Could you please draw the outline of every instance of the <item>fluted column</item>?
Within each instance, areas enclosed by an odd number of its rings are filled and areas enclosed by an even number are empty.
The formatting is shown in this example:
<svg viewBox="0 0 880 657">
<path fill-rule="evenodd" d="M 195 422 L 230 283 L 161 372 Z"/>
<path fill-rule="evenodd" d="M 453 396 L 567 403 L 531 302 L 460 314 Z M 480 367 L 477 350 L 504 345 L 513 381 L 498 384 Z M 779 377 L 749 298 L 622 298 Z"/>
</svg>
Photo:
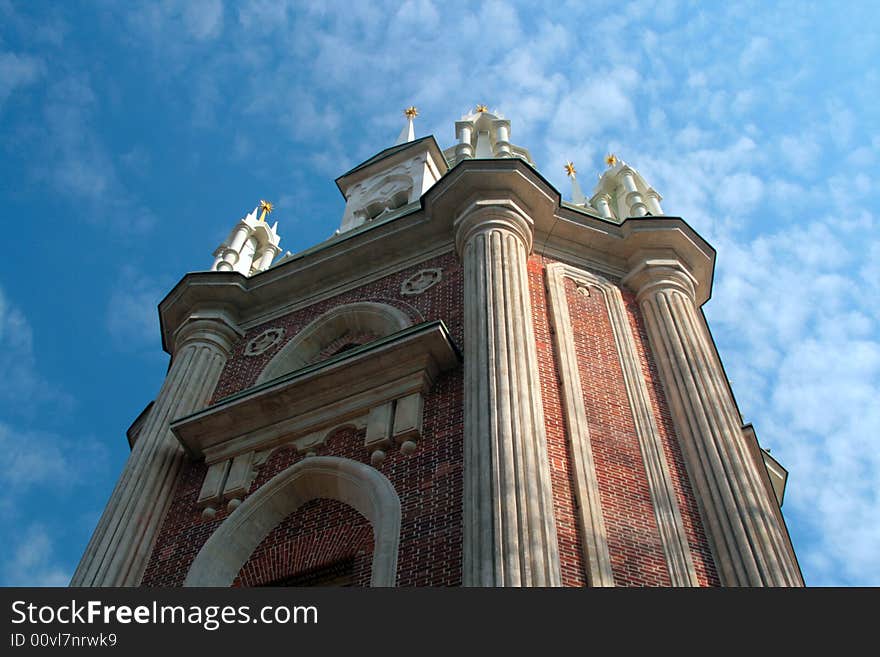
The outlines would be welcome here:
<svg viewBox="0 0 880 657">
<path fill-rule="evenodd" d="M 708 331 L 695 302 L 694 279 L 677 259 L 645 257 L 641 259 L 624 281 L 636 291 L 650 341 L 660 372 L 688 469 L 709 533 L 723 584 L 743 586 L 798 586 L 803 584 L 775 511 L 756 464 L 743 441 L 741 419 L 729 391 L 723 371 L 708 337 Z"/>
<path fill-rule="evenodd" d="M 475 202 L 456 219 L 456 246 L 464 264 L 465 285 L 464 394 L 465 423 L 464 504 L 464 584 L 471 586 L 559 586 L 561 579 L 541 393 L 527 277 L 527 256 L 532 244 L 532 221 L 513 202 L 503 200 Z"/>
<path fill-rule="evenodd" d="M 185 458 L 183 450 L 169 428 L 171 421 L 207 406 L 239 330 L 223 315 L 194 314 L 180 329 L 174 339 L 174 354 L 169 371 L 117 484 L 71 582 L 71 586 L 135 586 L 139 584 L 155 539 L 172 496 L 180 468 Z"/>
</svg>

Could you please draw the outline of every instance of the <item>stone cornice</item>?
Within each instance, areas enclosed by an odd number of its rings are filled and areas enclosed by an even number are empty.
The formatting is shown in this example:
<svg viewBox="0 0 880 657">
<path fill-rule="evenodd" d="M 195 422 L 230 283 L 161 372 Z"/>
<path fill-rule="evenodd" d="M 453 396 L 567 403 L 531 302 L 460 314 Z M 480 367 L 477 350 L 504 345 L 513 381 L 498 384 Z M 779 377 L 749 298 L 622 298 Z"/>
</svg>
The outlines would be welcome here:
<svg viewBox="0 0 880 657">
<path fill-rule="evenodd" d="M 464 160 L 455 166 L 421 197 L 421 206 L 390 219 L 365 225 L 293 256 L 263 272 L 250 277 L 232 272 L 201 272 L 187 274 L 159 305 L 163 347 L 170 352 L 174 333 L 194 311 L 222 309 L 242 327 L 258 319 L 275 315 L 283 308 L 302 305 L 382 273 L 388 274 L 454 248 L 454 220 L 470 205 L 480 200 L 504 198 L 517 206 L 532 222 L 533 252 L 565 259 L 567 253 L 572 263 L 594 263 L 598 270 L 621 277 L 631 270 L 630 259 L 641 249 L 662 249 L 674 254 L 695 280 L 695 298 L 699 306 L 710 298 L 715 252 L 686 222 L 676 217 L 644 217 L 628 219 L 619 224 L 561 204 L 560 194 L 534 169 L 520 158 Z"/>
<path fill-rule="evenodd" d="M 228 397 L 208 408 L 174 421 L 170 427 L 188 453 L 195 458 L 210 456 L 209 461 L 230 456 L 240 452 L 271 447 L 281 438 L 287 439 L 319 428 L 324 424 L 363 414 L 378 403 L 430 388 L 439 373 L 458 366 L 460 356 L 443 323 L 438 321 L 417 325 Z"/>
</svg>

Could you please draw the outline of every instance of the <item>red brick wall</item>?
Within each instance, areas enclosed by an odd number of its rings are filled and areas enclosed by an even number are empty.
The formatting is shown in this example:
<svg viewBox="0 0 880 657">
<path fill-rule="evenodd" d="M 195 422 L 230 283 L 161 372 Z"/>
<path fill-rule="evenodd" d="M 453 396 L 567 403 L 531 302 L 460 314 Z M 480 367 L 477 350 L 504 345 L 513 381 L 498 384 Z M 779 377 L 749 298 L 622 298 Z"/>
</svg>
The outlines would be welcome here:
<svg viewBox="0 0 880 657">
<path fill-rule="evenodd" d="M 616 585 L 667 586 L 671 584 L 653 509 L 644 466 L 610 321 L 603 295 L 598 288 L 589 288 L 589 297 L 579 292 L 575 283 L 565 278 L 565 291 L 571 317 L 575 350 L 583 388 L 583 394 L 605 525 L 613 575 Z"/>
<path fill-rule="evenodd" d="M 461 585 L 462 505 L 462 369 L 457 369 L 444 375 L 425 397 L 422 439 L 416 452 L 407 456 L 392 448 L 378 469 L 392 482 L 400 498 L 402 509 L 401 540 L 398 559 L 398 586 Z M 462 345 L 462 277 L 460 263 L 455 255 L 449 253 L 249 330 L 236 345 L 220 379 L 214 401 L 252 385 L 262 369 L 285 343 L 316 317 L 339 305 L 360 301 L 375 301 L 394 305 L 408 314 L 414 323 L 443 319 L 456 343 Z M 240 585 L 268 582 L 322 566 L 329 558 L 313 556 L 328 551 L 341 558 L 367 551 L 365 542 L 342 543 L 342 533 L 361 533 L 364 521 L 356 511 L 341 511 L 339 503 L 317 502 L 309 515 L 303 508 L 292 514 L 262 541 L 240 573 Z M 149 586 L 179 586 L 203 543 L 230 513 L 223 507 L 212 520 L 203 518 L 195 503 L 207 469 L 203 462 L 186 463 L 142 582 Z M 371 455 L 364 446 L 364 432 L 347 429 L 338 432 L 316 451 L 318 455 L 341 456 L 369 464 Z M 251 494 L 277 473 L 304 458 L 290 447 L 276 449 L 262 466 L 250 490 Z M 401 296 L 401 283 L 422 268 L 442 267 L 442 281 L 417 296 Z M 284 342 L 258 357 L 243 356 L 246 342 L 269 327 L 285 326 Z M 333 530 L 296 537 L 295 527 L 315 527 L 324 522 L 332 523 Z M 369 581 L 370 570 L 361 568 L 360 581 Z"/>
<path fill-rule="evenodd" d="M 571 466 L 570 443 L 568 439 L 568 428 L 565 424 L 561 403 L 557 362 L 551 329 L 545 282 L 543 257 L 533 256 L 528 261 L 528 272 L 533 325 L 535 333 L 540 382 L 543 402 L 553 498 L 559 548 L 562 582 L 564 586 L 587 586 L 581 533 L 577 518 Z"/>
<path fill-rule="evenodd" d="M 593 288 L 589 296 L 582 295 L 571 280 L 565 279 L 565 288 L 575 341 L 575 347 L 584 393 L 584 399 L 615 583 L 626 586 L 668 586 L 670 581 L 657 527 L 643 462 L 607 310 L 601 290 Z M 553 261 L 534 255 L 529 261 L 529 277 L 548 442 L 563 584 L 581 586 L 585 578 L 580 531 L 576 517 L 572 478 L 570 448 L 561 406 L 557 362 L 547 307 L 544 266 Z M 662 442 L 700 585 L 719 585 L 710 549 L 687 473 L 657 370 L 650 351 L 640 311 L 633 295 L 627 288 L 621 288 L 623 297 Z"/>
</svg>

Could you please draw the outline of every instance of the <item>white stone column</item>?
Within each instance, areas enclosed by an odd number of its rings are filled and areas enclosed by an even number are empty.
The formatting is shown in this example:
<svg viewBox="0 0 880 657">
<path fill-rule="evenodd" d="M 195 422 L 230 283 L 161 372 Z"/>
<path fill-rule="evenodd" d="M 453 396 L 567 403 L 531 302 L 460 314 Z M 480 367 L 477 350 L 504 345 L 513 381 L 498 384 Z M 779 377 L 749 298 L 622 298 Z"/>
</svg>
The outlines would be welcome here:
<svg viewBox="0 0 880 657">
<path fill-rule="evenodd" d="M 459 142 L 456 146 L 456 159 L 459 161 L 463 159 L 472 159 L 474 154 L 471 142 L 473 127 L 472 123 L 465 121 L 461 121 L 455 123 L 456 132 L 456 136 Z"/>
<path fill-rule="evenodd" d="M 169 428 L 172 421 L 205 407 L 211 398 L 238 330 L 224 314 L 196 313 L 184 324 L 174 338 L 174 353 L 169 371 L 117 484 L 71 582 L 71 586 L 135 586 L 139 584 L 177 482 L 178 475 L 185 458 L 183 450 Z"/>
<path fill-rule="evenodd" d="M 509 141 L 510 121 L 502 119 L 493 121 L 493 125 L 496 130 L 495 150 L 494 154 L 496 157 L 503 158 L 512 157 L 511 145 Z"/>
<path fill-rule="evenodd" d="M 238 261 L 241 249 L 251 232 L 251 227 L 243 220 L 235 230 L 232 239 L 223 252 L 222 260 L 217 264 L 216 269 L 220 271 L 233 271 Z"/>
<path fill-rule="evenodd" d="M 594 203 L 596 208 L 604 218 L 613 219 L 613 215 L 610 206 L 611 197 L 607 194 L 602 194 L 594 198 Z"/>
<path fill-rule="evenodd" d="M 799 586 L 803 583 L 772 504 L 776 504 L 763 484 L 756 464 L 743 441 L 742 423 L 717 356 L 709 341 L 707 328 L 695 302 L 695 280 L 677 259 L 642 257 L 624 280 L 636 292 L 691 479 L 713 548 L 722 583 L 731 586 Z"/>
<path fill-rule="evenodd" d="M 541 392 L 527 276 L 527 256 L 532 246 L 532 220 L 507 199 L 475 202 L 455 220 L 457 250 L 463 260 L 465 280 L 464 406 L 465 418 L 463 583 L 468 586 L 560 586 L 561 578 Z"/>
<path fill-rule="evenodd" d="M 258 260 L 257 271 L 264 271 L 268 269 L 276 255 L 280 250 L 278 247 L 271 244 L 267 244 L 261 253 Z"/>
<path fill-rule="evenodd" d="M 635 182 L 632 170 L 625 168 L 620 171 L 620 178 L 625 189 L 628 192 L 625 199 L 631 216 L 645 216 L 648 211 Z"/>
<path fill-rule="evenodd" d="M 651 214 L 657 216 L 662 215 L 663 213 L 660 203 L 661 197 L 655 190 L 649 188 L 645 194 L 645 201 Z"/>
</svg>

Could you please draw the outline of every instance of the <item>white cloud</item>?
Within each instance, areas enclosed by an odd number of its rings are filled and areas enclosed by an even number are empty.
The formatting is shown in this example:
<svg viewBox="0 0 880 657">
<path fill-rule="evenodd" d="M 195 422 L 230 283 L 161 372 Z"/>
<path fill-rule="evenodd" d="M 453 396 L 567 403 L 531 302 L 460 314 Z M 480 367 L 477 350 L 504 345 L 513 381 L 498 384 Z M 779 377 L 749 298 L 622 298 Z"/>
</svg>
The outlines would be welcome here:
<svg viewBox="0 0 880 657">
<path fill-rule="evenodd" d="M 751 69 L 758 63 L 765 59 L 770 49 L 770 40 L 762 36 L 757 36 L 751 38 L 748 44 L 742 53 L 739 60 L 740 68 L 746 72 Z"/>
<path fill-rule="evenodd" d="M 188 0 L 183 6 L 182 20 L 188 33 L 198 40 L 204 40 L 217 37 L 222 30 L 223 22 L 223 5 L 221 0 Z"/>
<path fill-rule="evenodd" d="M 9 408 L 18 411 L 31 411 L 37 405 L 48 402 L 59 404 L 65 408 L 71 407 L 72 401 L 67 395 L 56 389 L 40 376 L 37 369 L 33 343 L 33 333 L 30 323 L 24 314 L 6 298 L 4 291 L 0 287 L 0 373 L 0 402 L 10 402 Z"/>
<path fill-rule="evenodd" d="M 847 583 L 880 584 L 880 553 L 876 553 L 877 523 L 880 513 L 880 409 L 880 344 L 877 319 L 870 296 L 852 280 L 848 268 L 862 246 L 863 233 L 857 224 L 847 225 L 831 217 L 741 243 L 721 242 L 715 296 L 707 311 L 746 419 L 755 419 L 759 440 L 769 446 L 791 472 L 785 512 L 798 534 L 812 538 L 796 546 L 810 584 Z"/>
<path fill-rule="evenodd" d="M 121 269 L 108 303 L 106 320 L 107 330 L 118 346 L 129 349 L 134 348 L 138 349 L 148 345 L 155 347 L 159 338 L 158 304 L 164 294 L 157 282 L 142 274 L 129 264 Z"/>
<path fill-rule="evenodd" d="M 781 138 L 779 147 L 781 152 L 787 163 L 795 169 L 795 175 L 802 175 L 805 173 L 811 173 L 814 169 L 820 154 L 820 148 L 817 142 L 808 135 L 801 135 L 797 136 L 785 136 Z"/>
<path fill-rule="evenodd" d="M 41 60 L 32 56 L 10 52 L 0 52 L 0 108 L 12 93 L 16 89 L 33 83 L 45 73 L 45 67 Z"/>
<path fill-rule="evenodd" d="M 63 587 L 68 585 L 72 572 L 57 560 L 52 538 L 46 528 L 38 522 L 30 525 L 18 535 L 13 545 L 7 546 L 10 556 L 3 567 L 3 586 Z"/>
<path fill-rule="evenodd" d="M 556 134 L 588 137 L 613 127 L 615 131 L 632 130 L 638 124 L 631 97 L 639 78 L 638 73 L 630 68 L 619 68 L 605 73 L 600 73 L 560 97 L 555 115 L 551 123 Z"/>
</svg>

